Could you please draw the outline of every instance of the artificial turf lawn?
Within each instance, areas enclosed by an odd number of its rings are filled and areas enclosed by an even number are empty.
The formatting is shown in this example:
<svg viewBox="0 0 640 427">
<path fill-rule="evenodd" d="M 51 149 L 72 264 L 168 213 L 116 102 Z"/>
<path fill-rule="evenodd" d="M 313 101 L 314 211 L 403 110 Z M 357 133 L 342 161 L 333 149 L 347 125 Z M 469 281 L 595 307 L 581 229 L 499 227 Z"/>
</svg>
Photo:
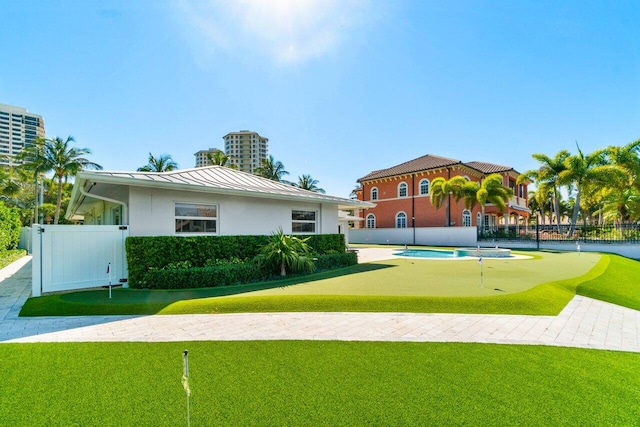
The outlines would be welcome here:
<svg viewBox="0 0 640 427">
<path fill-rule="evenodd" d="M 134 314 L 183 314 L 206 313 L 309 311 L 412 312 L 426 313 L 430 312 L 557 315 L 575 294 L 577 285 L 601 275 L 609 263 L 609 255 L 566 253 L 537 253 L 536 258 L 528 260 L 486 260 L 483 266 L 483 287 L 480 286 L 480 267 L 476 260 L 459 261 L 419 260 L 413 261 L 401 259 L 366 264 L 306 277 L 292 278 L 282 282 L 269 282 L 240 286 L 181 291 L 115 290 L 110 301 L 105 290 L 52 295 L 28 299 L 21 312 L 21 316 L 56 315 Z"/>
<path fill-rule="evenodd" d="M 182 371 L 181 351 L 189 349 L 192 426 L 230 425 L 501 425 L 637 425 L 640 415 L 640 356 L 630 353 L 555 347 L 448 343 L 392 343 L 305 341 L 255 342 L 120 343 L 0 344 L 0 425 L 25 426 L 45 425 L 58 426 L 165 426 L 186 425 L 186 397 L 180 382 Z"/>
</svg>

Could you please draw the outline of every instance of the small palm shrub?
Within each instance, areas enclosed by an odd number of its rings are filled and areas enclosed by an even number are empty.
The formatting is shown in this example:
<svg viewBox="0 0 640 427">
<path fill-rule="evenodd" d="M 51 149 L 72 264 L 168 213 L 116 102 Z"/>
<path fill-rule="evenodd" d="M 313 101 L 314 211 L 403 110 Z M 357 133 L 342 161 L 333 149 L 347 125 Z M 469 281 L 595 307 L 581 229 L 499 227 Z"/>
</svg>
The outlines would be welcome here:
<svg viewBox="0 0 640 427">
<path fill-rule="evenodd" d="M 271 266 L 276 272 L 279 268 L 280 276 L 285 277 L 288 271 L 294 273 L 312 271 L 315 269 L 311 254 L 311 249 L 307 242 L 310 238 L 301 239 L 297 237 L 285 234 L 281 227 L 278 230 L 272 233 L 269 241 L 266 245 L 262 247 L 261 252 L 257 258 L 261 265 Z"/>
</svg>

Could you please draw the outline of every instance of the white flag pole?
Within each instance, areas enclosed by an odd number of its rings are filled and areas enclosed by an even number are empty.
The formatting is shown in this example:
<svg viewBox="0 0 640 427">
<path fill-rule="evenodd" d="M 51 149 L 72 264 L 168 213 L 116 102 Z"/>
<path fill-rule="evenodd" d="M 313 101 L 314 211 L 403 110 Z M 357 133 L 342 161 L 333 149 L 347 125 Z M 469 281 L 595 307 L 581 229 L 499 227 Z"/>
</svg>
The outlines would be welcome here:
<svg viewBox="0 0 640 427">
<path fill-rule="evenodd" d="M 189 379 L 188 353 L 188 350 L 183 350 L 183 367 L 182 384 L 185 390 L 186 395 L 187 407 L 187 426 L 190 427 L 190 411 L 189 400 L 190 396 Z"/>
<path fill-rule="evenodd" d="M 482 257 L 479 257 L 478 260 L 478 262 L 480 266 L 480 287 L 484 287 L 483 284 L 483 261 Z"/>
</svg>

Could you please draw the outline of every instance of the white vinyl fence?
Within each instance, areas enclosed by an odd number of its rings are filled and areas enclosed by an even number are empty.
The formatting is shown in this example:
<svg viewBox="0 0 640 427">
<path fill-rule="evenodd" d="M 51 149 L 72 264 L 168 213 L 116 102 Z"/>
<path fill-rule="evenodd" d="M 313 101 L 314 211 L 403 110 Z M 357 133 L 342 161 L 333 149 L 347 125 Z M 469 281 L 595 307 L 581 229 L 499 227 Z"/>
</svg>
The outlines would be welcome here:
<svg viewBox="0 0 640 427">
<path fill-rule="evenodd" d="M 126 284 L 128 274 L 125 250 L 125 240 L 129 233 L 128 226 L 50 225 L 34 225 L 32 231 L 32 252 L 33 256 L 32 267 L 32 296 L 39 296 L 43 293 L 105 286 L 112 285 Z"/>
</svg>

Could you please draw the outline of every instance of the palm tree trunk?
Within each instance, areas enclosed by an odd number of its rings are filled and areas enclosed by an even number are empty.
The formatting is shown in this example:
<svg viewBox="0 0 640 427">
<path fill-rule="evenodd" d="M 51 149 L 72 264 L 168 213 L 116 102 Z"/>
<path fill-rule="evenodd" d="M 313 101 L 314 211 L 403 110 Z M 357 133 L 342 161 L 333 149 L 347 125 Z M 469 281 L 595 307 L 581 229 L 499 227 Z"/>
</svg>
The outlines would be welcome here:
<svg viewBox="0 0 640 427">
<path fill-rule="evenodd" d="M 574 233 L 577 222 L 577 218 L 580 210 L 580 204 L 581 188 L 579 184 L 577 187 L 576 198 L 572 216 L 569 232 L 569 237 L 572 237 L 573 233 Z"/>
<path fill-rule="evenodd" d="M 54 224 L 58 224 L 59 216 L 61 208 L 62 188 L 62 176 L 58 176 L 58 180 L 57 199 L 56 208 L 54 220 Z"/>
</svg>

